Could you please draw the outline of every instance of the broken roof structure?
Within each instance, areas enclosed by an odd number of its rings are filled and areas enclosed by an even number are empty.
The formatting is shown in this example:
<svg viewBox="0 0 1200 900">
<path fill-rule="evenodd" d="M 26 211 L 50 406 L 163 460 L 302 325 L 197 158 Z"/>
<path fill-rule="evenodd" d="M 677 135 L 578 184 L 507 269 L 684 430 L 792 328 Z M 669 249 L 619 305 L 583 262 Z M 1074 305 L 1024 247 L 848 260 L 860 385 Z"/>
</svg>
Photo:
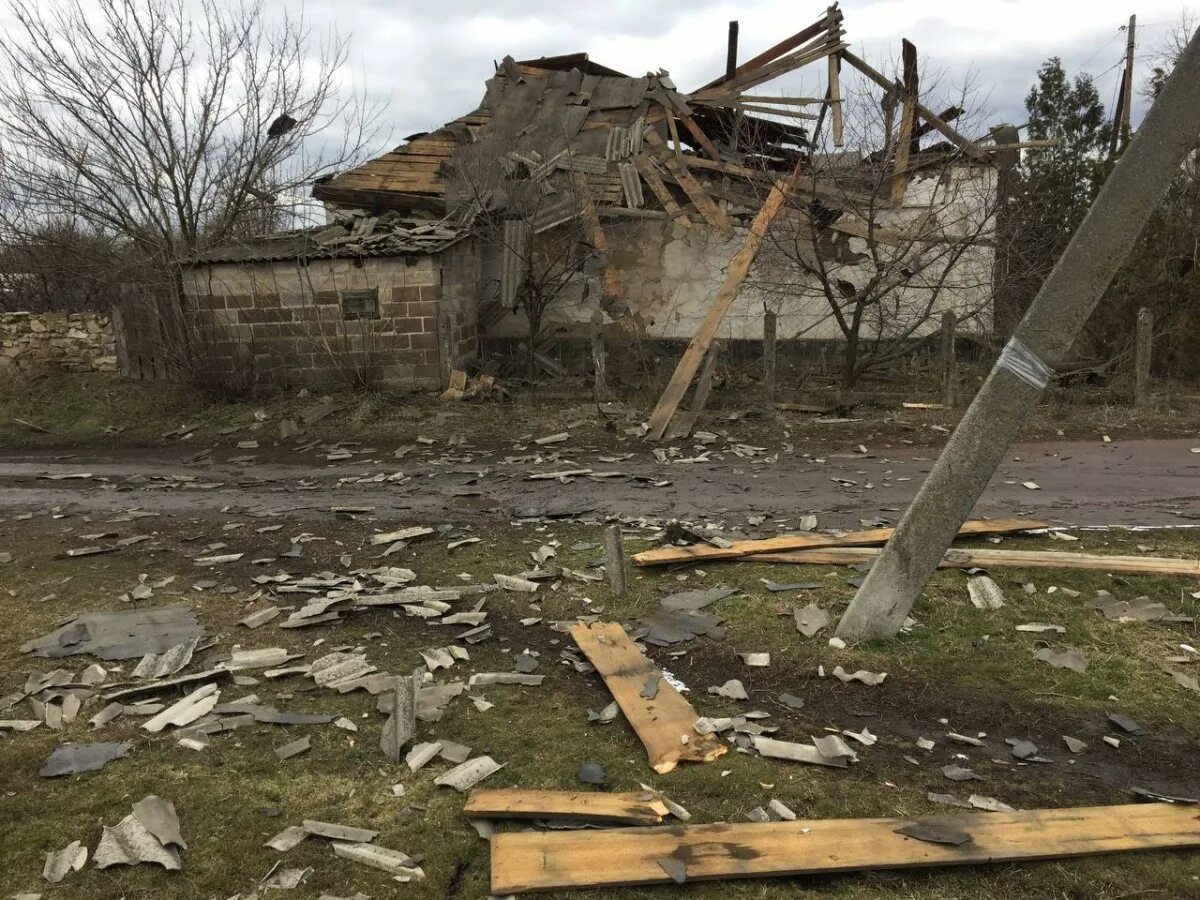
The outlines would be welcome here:
<svg viewBox="0 0 1200 900">
<path fill-rule="evenodd" d="M 208 251 L 195 260 L 188 290 L 215 321 L 213 340 L 229 357 L 220 364 L 238 367 L 249 342 L 274 378 L 313 381 L 284 360 L 297 354 L 308 373 L 339 368 L 322 360 L 334 346 L 383 359 L 391 380 L 438 388 L 476 355 L 480 338 L 525 340 L 531 330 L 537 357 L 558 339 L 581 336 L 595 316 L 651 339 L 693 340 L 697 365 L 720 328 L 725 338 L 759 340 L 765 308 L 780 308 L 779 332 L 819 340 L 842 340 L 824 291 L 801 285 L 810 269 L 801 262 L 781 274 L 754 260 L 776 216 L 811 245 L 803 252 L 836 257 L 836 289 L 844 293 L 872 280 L 865 245 L 888 246 L 891 257 L 940 239 L 949 219 L 987 221 L 991 215 L 939 185 L 952 163 L 993 194 L 992 149 L 963 137 L 949 123 L 960 110 L 936 115 L 921 103 L 915 83 L 915 50 L 905 42 L 905 83 L 889 79 L 849 51 L 836 3 L 813 23 L 745 62 L 686 93 L 662 69 L 634 77 L 594 62 L 585 53 L 499 62 L 477 108 L 366 163 L 315 184 L 312 195 L 326 204 L 328 224 Z M 900 338 L 923 334 L 932 309 L 957 308 L 961 331 L 984 329 L 990 321 L 990 290 L 979 288 L 994 261 L 986 240 L 957 235 L 952 240 L 977 244 L 965 253 L 943 254 L 960 278 L 897 279 Z M 845 64 L 883 92 L 885 110 L 891 110 L 885 146 L 818 152 L 810 136 L 828 131 L 836 149 L 847 145 L 840 72 Z M 825 96 L 772 96 L 763 85 L 811 64 L 820 66 Z M 552 287 L 536 286 L 538 260 L 554 256 Z M 554 297 L 553 309 L 532 310 L 531 292 Z M 885 326 L 871 322 L 868 336 L 883 336 Z"/>
<path fill-rule="evenodd" d="M 432 132 L 416 134 L 389 153 L 315 185 L 312 196 L 336 205 L 380 209 L 426 210 L 431 215 L 469 215 L 475 197 L 463 196 L 453 170 L 464 157 L 499 157 L 507 170 L 543 183 L 557 172 L 582 172 L 596 205 L 625 211 L 652 210 L 671 215 L 676 221 L 729 229 L 729 206 L 708 182 L 724 179 L 759 181 L 790 172 L 809 150 L 809 129 L 800 123 L 809 120 L 820 123 L 828 113 L 836 145 L 842 146 L 842 104 L 838 75 L 843 60 L 888 93 L 902 94 L 905 87 L 881 74 L 847 50 L 842 15 L 835 3 L 819 20 L 690 93 L 682 93 L 664 69 L 635 78 L 594 63 L 585 52 L 521 61 L 506 57 L 489 80 L 480 107 Z M 826 97 L 783 97 L 754 93 L 761 85 L 817 61 L 826 63 L 830 76 Z M 914 101 L 908 133 L 914 139 L 937 130 L 949 141 L 941 147 L 971 158 L 986 158 L 987 150 L 962 136 L 943 118 Z M 759 204 L 753 193 L 744 193 L 742 215 L 752 215 Z M 908 152 L 897 169 L 906 171 Z M 952 120 L 960 111 L 951 108 L 946 115 Z"/>
</svg>

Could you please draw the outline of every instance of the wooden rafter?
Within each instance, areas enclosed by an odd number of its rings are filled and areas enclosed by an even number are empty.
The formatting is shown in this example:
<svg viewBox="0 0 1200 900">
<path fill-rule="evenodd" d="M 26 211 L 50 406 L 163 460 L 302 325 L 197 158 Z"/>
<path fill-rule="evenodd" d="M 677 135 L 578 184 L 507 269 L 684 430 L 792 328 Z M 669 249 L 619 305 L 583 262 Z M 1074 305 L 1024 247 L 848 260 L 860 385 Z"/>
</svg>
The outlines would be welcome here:
<svg viewBox="0 0 1200 900">
<path fill-rule="evenodd" d="M 728 310 L 735 300 L 772 222 L 791 193 L 799 174 L 799 163 L 792 174 L 776 183 L 757 214 L 741 247 L 730 261 L 725 279 L 718 291 L 705 317 L 684 353 L 649 419 L 648 437 L 652 440 L 661 440 L 686 393 Z"/>
<path fill-rule="evenodd" d="M 918 115 L 964 152 L 976 159 L 983 159 L 987 156 L 975 143 L 962 135 L 936 114 L 918 102 L 914 105 Z M 852 52 L 847 49 L 841 52 L 842 59 L 886 91 L 897 94 L 902 93 L 902 86 L 889 79 Z"/>
<path fill-rule="evenodd" d="M 893 206 L 900 206 L 903 202 L 908 182 L 910 158 L 913 152 L 914 139 L 913 135 L 917 105 L 919 101 L 919 91 L 917 53 L 914 45 L 906 39 L 902 39 L 903 87 L 901 95 L 902 108 L 900 128 L 896 143 L 893 171 L 890 189 L 890 197 Z"/>
<path fill-rule="evenodd" d="M 685 227 L 689 227 L 692 223 L 684 211 L 678 204 L 663 181 L 652 160 L 643 155 L 633 156 L 633 162 L 645 182 L 652 192 L 675 222 Z"/>
</svg>

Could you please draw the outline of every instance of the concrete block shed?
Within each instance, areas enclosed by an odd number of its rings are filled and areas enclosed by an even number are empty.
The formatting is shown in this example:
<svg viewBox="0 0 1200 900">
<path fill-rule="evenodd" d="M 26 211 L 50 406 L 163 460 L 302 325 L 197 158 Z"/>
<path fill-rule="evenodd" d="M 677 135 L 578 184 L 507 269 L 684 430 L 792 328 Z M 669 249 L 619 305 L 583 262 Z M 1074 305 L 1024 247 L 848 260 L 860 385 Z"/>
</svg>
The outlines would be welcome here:
<svg viewBox="0 0 1200 900">
<path fill-rule="evenodd" d="M 272 236 L 252 243 L 214 248 L 191 260 L 184 271 L 184 288 L 200 348 L 215 367 L 249 371 L 258 385 L 283 387 L 333 384 L 358 372 L 369 372 L 378 383 L 398 388 L 435 389 L 442 386 L 450 370 L 477 355 L 476 292 L 479 279 L 479 248 L 464 230 L 426 220 L 406 220 L 387 213 L 379 217 L 357 217 L 338 224 Z"/>
</svg>

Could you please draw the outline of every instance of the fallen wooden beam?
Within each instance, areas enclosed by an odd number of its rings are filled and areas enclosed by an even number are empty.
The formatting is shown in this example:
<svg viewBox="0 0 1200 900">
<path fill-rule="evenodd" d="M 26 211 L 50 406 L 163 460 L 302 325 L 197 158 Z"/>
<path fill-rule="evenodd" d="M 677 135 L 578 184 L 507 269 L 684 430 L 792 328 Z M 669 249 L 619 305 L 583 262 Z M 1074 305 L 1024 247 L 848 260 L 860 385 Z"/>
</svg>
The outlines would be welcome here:
<svg viewBox="0 0 1200 900">
<path fill-rule="evenodd" d="M 499 789 L 472 791 L 464 808 L 464 814 L 472 818 L 535 819 L 553 819 L 580 822 L 637 825 L 657 825 L 669 814 L 666 805 L 651 793 L 610 793 L 549 790 Z"/>
<path fill-rule="evenodd" d="M 678 224 L 688 228 L 692 224 L 685 213 L 672 196 L 650 158 L 643 155 L 633 156 L 633 162 L 644 180 L 666 211 L 674 220 Z"/>
<path fill-rule="evenodd" d="M 877 528 L 838 535 L 820 534 L 802 534 L 755 540 L 735 541 L 725 548 L 704 544 L 686 546 L 664 546 L 641 552 L 632 557 L 636 565 L 647 566 L 692 562 L 702 560 L 734 559 L 749 556 L 761 559 L 763 554 L 778 554 L 783 552 L 824 548 L 850 548 L 883 544 L 891 537 L 894 528 Z M 959 531 L 960 536 L 1007 534 L 1047 527 L 1046 523 L 1034 520 L 1016 519 L 968 520 Z"/>
<path fill-rule="evenodd" d="M 733 227 L 725 213 L 711 198 L 702 185 L 688 170 L 687 166 L 678 155 L 674 156 L 667 155 L 663 161 L 670 174 L 688 196 L 709 225 L 726 234 L 732 233 Z M 646 134 L 646 141 L 657 150 L 662 151 L 667 150 L 661 137 L 651 128 Z M 678 150 L 678 142 L 674 145 Z"/>
<path fill-rule="evenodd" d="M 902 206 L 908 182 L 910 157 L 914 149 L 913 131 L 915 126 L 916 106 L 919 100 L 918 66 L 916 47 L 909 41 L 903 38 L 902 43 L 903 77 L 902 112 L 899 134 L 897 139 L 890 192 L 892 206 Z"/>
<path fill-rule="evenodd" d="M 491 842 L 491 893 L 496 896 L 533 891 L 658 884 L 685 881 L 799 875 L 1067 858 L 1117 852 L 1200 847 L 1200 816 L 1194 806 L 1160 803 L 938 816 L 930 820 L 880 818 L 790 821 L 561 832 L 513 832 L 494 835 Z M 930 842 L 898 834 L 896 829 L 927 822 L 951 826 L 970 835 L 968 842 L 957 845 Z"/>
<path fill-rule="evenodd" d="M 828 26 L 828 18 L 823 18 L 764 51 L 737 67 L 732 73 L 734 78 L 744 75 L 769 63 L 786 54 L 795 50 L 826 30 Z M 727 74 L 710 82 L 695 92 L 697 93 L 722 84 L 733 79 Z"/>
<path fill-rule="evenodd" d="M 660 775 L 672 771 L 680 761 L 710 762 L 725 754 L 727 749 L 713 734 L 698 735 L 694 727 L 698 717 L 694 709 L 671 684 L 661 677 L 662 673 L 633 643 L 619 624 L 599 622 L 591 626 L 581 623 L 571 627 L 570 635 L 596 668 L 630 724 L 646 748 L 651 766 Z"/>
<path fill-rule="evenodd" d="M 741 247 L 730 260 L 725 279 L 707 313 L 677 365 L 670 381 L 660 397 L 649 419 L 648 438 L 656 441 L 662 439 L 704 356 L 715 337 L 725 315 L 735 300 L 772 222 L 791 193 L 799 174 L 799 164 L 788 178 L 776 182 L 756 216 Z"/>
<path fill-rule="evenodd" d="M 1100 571 L 1125 574 L 1200 577 L 1200 560 L 1131 556 L 1089 554 L 1068 552 L 954 548 L 947 551 L 938 567 L 943 568 L 1028 568 Z M 801 549 L 792 551 L 756 554 L 752 559 L 756 562 L 800 563 L 806 564 L 845 565 L 872 562 L 881 550 L 873 547 L 833 547 L 825 549 Z"/>
</svg>

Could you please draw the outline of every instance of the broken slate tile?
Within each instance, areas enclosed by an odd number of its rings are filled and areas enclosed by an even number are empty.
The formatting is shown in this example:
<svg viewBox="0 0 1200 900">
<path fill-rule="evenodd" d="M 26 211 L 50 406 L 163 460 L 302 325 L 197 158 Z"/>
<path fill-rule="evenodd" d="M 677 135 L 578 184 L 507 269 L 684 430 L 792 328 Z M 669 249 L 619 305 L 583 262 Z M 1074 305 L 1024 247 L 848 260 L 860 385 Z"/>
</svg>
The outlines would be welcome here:
<svg viewBox="0 0 1200 900">
<path fill-rule="evenodd" d="M 1014 812 L 1014 808 L 994 798 L 978 795 L 971 795 L 968 799 L 969 806 L 973 808 L 991 812 Z"/>
<path fill-rule="evenodd" d="M 941 768 L 942 774 L 948 779 L 954 781 L 984 780 L 983 777 L 968 768 L 961 767 L 956 764 L 949 764 Z"/>
<path fill-rule="evenodd" d="M 48 883 L 59 883 L 70 871 L 78 871 L 84 867 L 88 857 L 88 849 L 80 841 L 76 840 L 61 850 L 46 853 L 42 876 Z"/>
<path fill-rule="evenodd" d="M 39 772 L 39 777 L 55 777 L 102 769 L 109 761 L 127 756 L 131 746 L 128 742 L 93 742 L 89 743 L 68 743 L 57 746 L 43 765 Z"/>
<path fill-rule="evenodd" d="M 770 654 L 766 652 L 749 652 L 745 653 L 738 653 L 738 656 L 742 659 L 744 664 L 749 667 L 769 667 L 771 661 Z"/>
<path fill-rule="evenodd" d="M 503 764 L 497 764 L 490 756 L 481 756 L 463 763 L 450 770 L 435 780 L 435 784 L 441 786 L 448 786 L 460 791 L 465 792 L 479 782 L 503 768 Z"/>
<path fill-rule="evenodd" d="M 831 620 L 828 612 L 815 604 L 810 603 L 804 607 L 793 607 L 793 614 L 797 630 L 806 637 L 812 637 L 828 626 Z"/>
<path fill-rule="evenodd" d="M 684 884 L 687 879 L 687 866 L 685 861 L 670 857 L 666 857 L 656 860 L 659 867 L 677 884 Z"/>
<path fill-rule="evenodd" d="M 748 694 L 739 679 L 731 679 L 723 685 L 718 687 L 712 686 L 708 688 L 708 693 L 736 700 L 749 700 Z"/>
<path fill-rule="evenodd" d="M 283 761 L 305 752 L 311 748 L 311 743 L 310 736 L 306 736 L 276 748 L 274 752 L 279 760 Z"/>
<path fill-rule="evenodd" d="M 181 861 L 178 851 L 164 846 L 134 814 L 129 814 L 115 827 L 104 826 L 102 836 L 93 856 L 94 865 L 101 870 L 113 865 L 135 865 L 141 863 L 153 863 L 169 870 L 181 870 Z"/>
<path fill-rule="evenodd" d="M 786 692 L 778 695 L 777 700 L 782 704 L 794 709 L 800 709 L 804 708 L 805 702 L 802 698 Z"/>
<path fill-rule="evenodd" d="M 856 681 L 871 686 L 876 686 L 882 683 L 887 678 L 887 673 L 873 673 L 866 670 L 859 670 L 853 673 L 847 674 L 842 666 L 836 666 L 832 674 L 844 683 Z"/>
<path fill-rule="evenodd" d="M 1067 668 L 1079 673 L 1086 673 L 1087 663 L 1085 658 L 1078 650 L 1070 649 L 1059 652 L 1047 647 L 1036 650 L 1033 657 L 1056 668 Z"/>
<path fill-rule="evenodd" d="M 968 583 L 968 591 L 971 602 L 978 610 L 996 610 L 1005 606 L 1004 594 L 994 580 L 984 574 L 969 578 Z"/>
<path fill-rule="evenodd" d="M 315 820 L 303 820 L 302 827 L 309 834 L 349 843 L 363 843 L 372 841 L 380 833 L 377 831 Z"/>
<path fill-rule="evenodd" d="M 1107 715 L 1108 721 L 1126 733 L 1134 735 L 1144 735 L 1149 732 L 1133 720 L 1121 715 L 1111 713 Z"/>
<path fill-rule="evenodd" d="M 308 838 L 309 832 L 302 827 L 293 825 L 285 828 L 265 843 L 263 845 L 284 853 L 289 851 Z"/>
<path fill-rule="evenodd" d="M 173 804 L 155 795 L 148 795 L 133 806 L 133 814 L 144 827 L 162 844 L 167 847 L 173 846 L 179 849 L 188 849 L 181 835 L 179 821 Z"/>
<path fill-rule="evenodd" d="M 708 606 L 737 592 L 736 588 L 718 587 L 712 589 L 687 591 L 668 595 L 661 600 L 660 604 L 665 610 L 696 612 Z"/>
<path fill-rule="evenodd" d="M 1070 752 L 1074 754 L 1082 752 L 1087 746 L 1085 742 L 1070 736 L 1062 735 L 1062 739 Z"/>
<path fill-rule="evenodd" d="M 607 779 L 606 773 L 602 765 L 595 762 L 586 762 L 581 765 L 577 774 L 579 781 L 586 784 L 602 785 L 606 783 Z"/>
<path fill-rule="evenodd" d="M 934 820 L 926 820 L 894 829 L 896 833 L 927 842 L 957 846 L 970 842 L 972 839 L 969 833 L 947 823 Z"/>
<path fill-rule="evenodd" d="M 313 870 L 309 868 L 284 868 L 276 871 L 260 884 L 264 889 L 291 890 L 300 886 Z"/>
</svg>

